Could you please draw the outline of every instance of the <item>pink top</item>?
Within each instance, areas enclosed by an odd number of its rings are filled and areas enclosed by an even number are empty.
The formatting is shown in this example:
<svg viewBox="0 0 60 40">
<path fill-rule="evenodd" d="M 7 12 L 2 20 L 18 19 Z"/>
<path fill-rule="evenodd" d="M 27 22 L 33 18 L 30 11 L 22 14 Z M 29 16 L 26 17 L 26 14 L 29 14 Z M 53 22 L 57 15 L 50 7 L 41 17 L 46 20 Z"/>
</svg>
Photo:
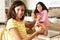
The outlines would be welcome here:
<svg viewBox="0 0 60 40">
<path fill-rule="evenodd" d="M 40 18 L 41 21 L 45 23 L 40 23 L 38 24 L 42 24 L 46 26 L 51 22 L 48 20 L 48 14 L 47 10 L 43 10 L 40 14 L 41 17 Z M 37 17 L 39 14 L 36 14 Z"/>
</svg>

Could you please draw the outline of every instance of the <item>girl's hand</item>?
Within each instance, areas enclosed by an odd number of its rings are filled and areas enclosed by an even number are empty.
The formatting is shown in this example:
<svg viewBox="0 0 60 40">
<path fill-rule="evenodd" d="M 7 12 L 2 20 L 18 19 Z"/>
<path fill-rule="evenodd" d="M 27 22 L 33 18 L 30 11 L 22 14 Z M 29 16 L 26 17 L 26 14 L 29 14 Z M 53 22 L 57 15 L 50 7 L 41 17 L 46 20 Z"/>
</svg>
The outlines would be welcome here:
<svg viewBox="0 0 60 40">
<path fill-rule="evenodd" d="M 36 31 L 39 33 L 44 33 L 44 29 L 42 28 L 40 28 Z"/>
<path fill-rule="evenodd" d="M 37 20 L 40 20 L 41 16 L 39 14 L 37 17 Z"/>
</svg>

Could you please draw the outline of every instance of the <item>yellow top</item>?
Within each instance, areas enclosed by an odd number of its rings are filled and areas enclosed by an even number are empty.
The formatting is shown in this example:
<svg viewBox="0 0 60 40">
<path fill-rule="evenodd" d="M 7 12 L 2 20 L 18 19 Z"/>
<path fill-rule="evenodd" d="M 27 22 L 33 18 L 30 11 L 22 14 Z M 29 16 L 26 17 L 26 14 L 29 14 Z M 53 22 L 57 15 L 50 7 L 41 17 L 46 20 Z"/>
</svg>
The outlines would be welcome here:
<svg viewBox="0 0 60 40">
<path fill-rule="evenodd" d="M 11 34 L 11 40 L 13 40 L 13 37 L 10 31 L 8 30 L 11 28 L 12 28 L 16 27 L 18 30 L 22 38 L 25 38 L 27 34 L 25 26 L 23 21 L 17 22 L 19 21 L 17 21 L 12 18 L 8 20 L 7 25 L 6 27 L 10 34 L 9 35 Z"/>
</svg>

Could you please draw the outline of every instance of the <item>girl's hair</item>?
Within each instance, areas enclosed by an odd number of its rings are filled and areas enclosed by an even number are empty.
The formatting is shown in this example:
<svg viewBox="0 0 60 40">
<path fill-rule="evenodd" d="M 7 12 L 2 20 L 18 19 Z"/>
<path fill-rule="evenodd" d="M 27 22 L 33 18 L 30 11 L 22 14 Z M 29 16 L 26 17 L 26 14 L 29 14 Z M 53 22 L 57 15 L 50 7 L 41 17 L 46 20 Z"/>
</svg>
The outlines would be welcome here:
<svg viewBox="0 0 60 40">
<path fill-rule="evenodd" d="M 48 10 L 46 6 L 41 2 L 38 2 L 36 5 L 36 7 L 34 11 L 35 14 L 40 12 L 37 10 L 37 6 L 39 3 L 42 7 L 42 10 L 47 10 L 48 13 Z"/>
<path fill-rule="evenodd" d="M 26 13 L 26 7 L 24 3 L 25 2 L 19 1 L 14 1 L 9 10 L 7 16 L 7 20 L 11 18 L 15 19 L 16 18 L 15 7 L 23 5 L 25 7 L 24 16 L 20 19 L 23 20 Z"/>
</svg>

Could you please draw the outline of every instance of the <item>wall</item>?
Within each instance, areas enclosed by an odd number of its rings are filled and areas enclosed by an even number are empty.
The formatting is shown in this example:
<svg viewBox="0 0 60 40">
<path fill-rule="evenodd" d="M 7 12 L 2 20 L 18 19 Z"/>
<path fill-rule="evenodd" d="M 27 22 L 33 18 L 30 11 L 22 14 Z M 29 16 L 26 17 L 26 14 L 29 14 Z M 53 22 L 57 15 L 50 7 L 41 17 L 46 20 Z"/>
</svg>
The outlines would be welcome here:
<svg viewBox="0 0 60 40">
<path fill-rule="evenodd" d="M 40 0 L 36 1 L 38 0 L 27 0 L 27 3 L 26 4 L 28 9 L 35 9 L 35 7 L 36 3 Z"/>
<path fill-rule="evenodd" d="M 25 2 L 27 6 L 28 9 L 35 9 L 36 3 L 40 1 L 44 3 L 47 7 L 47 8 L 52 7 L 60 7 L 60 0 L 52 0 L 54 1 L 50 0 L 26 0 L 26 2 Z"/>
<path fill-rule="evenodd" d="M 6 19 L 5 16 L 6 18 L 5 11 L 5 0 L 1 0 L 0 3 L 0 23 L 4 23 L 6 20 Z"/>
</svg>

